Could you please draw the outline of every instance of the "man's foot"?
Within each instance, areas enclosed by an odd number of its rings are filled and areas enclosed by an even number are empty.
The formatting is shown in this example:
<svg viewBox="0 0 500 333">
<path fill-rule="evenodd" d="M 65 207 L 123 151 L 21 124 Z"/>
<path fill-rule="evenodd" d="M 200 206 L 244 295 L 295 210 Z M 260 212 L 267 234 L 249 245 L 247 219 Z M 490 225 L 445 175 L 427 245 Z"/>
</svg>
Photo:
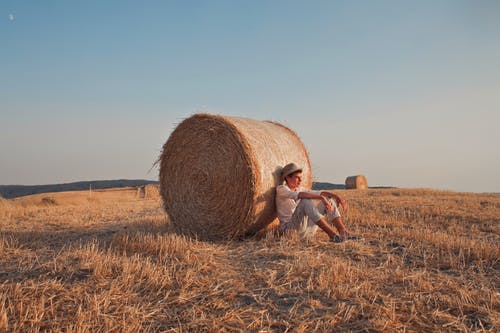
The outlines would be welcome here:
<svg viewBox="0 0 500 333">
<path fill-rule="evenodd" d="M 340 243 L 344 241 L 345 239 L 341 237 L 338 235 L 334 235 L 334 236 L 330 238 L 330 242 L 336 243 Z"/>
<path fill-rule="evenodd" d="M 364 239 L 363 237 L 351 234 L 352 233 L 348 233 L 341 237 L 345 240 L 354 240 L 359 241 Z"/>
</svg>

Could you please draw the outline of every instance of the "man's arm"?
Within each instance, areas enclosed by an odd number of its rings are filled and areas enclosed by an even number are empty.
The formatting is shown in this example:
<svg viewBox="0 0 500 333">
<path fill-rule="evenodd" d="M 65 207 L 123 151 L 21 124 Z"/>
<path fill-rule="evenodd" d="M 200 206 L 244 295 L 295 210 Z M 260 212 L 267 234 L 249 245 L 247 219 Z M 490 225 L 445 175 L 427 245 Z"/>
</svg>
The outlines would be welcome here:
<svg viewBox="0 0 500 333">
<path fill-rule="evenodd" d="M 331 198 L 335 200 L 337 204 L 337 205 L 341 205 L 345 213 L 346 211 L 347 213 L 348 207 L 347 202 L 342 198 L 336 194 L 330 192 L 324 191 L 323 191 L 318 194 L 310 192 L 299 192 L 298 198 L 301 199 L 303 198 L 308 199 L 313 199 L 322 200 L 325 205 L 326 208 L 330 211 L 332 210 L 331 205 L 327 198 Z"/>
<path fill-rule="evenodd" d="M 299 192 L 298 197 L 300 199 L 315 199 L 322 200 L 322 195 L 323 191 L 321 194 L 317 194 L 312 192 Z"/>
<path fill-rule="evenodd" d="M 341 205 L 345 213 L 348 209 L 347 201 L 338 195 L 330 192 L 324 191 L 323 192 L 322 190 L 321 195 L 324 196 L 334 199 L 338 205 L 336 206 Z"/>
<path fill-rule="evenodd" d="M 329 212 L 333 211 L 333 208 L 331 204 L 328 200 L 327 197 L 322 195 L 323 192 L 320 193 L 322 194 L 318 194 L 313 192 L 299 192 L 298 197 L 300 199 L 313 199 L 322 200 L 326 208 Z"/>
</svg>

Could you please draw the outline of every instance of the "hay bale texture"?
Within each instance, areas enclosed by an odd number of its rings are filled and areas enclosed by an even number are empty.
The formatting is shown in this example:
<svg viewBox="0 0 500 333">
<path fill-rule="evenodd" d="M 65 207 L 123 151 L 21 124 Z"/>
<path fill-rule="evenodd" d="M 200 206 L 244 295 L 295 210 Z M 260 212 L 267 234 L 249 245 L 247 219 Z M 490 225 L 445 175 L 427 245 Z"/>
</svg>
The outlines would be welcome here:
<svg viewBox="0 0 500 333">
<path fill-rule="evenodd" d="M 348 189 L 366 189 L 368 188 L 368 184 L 365 176 L 363 175 L 356 175 L 354 176 L 350 176 L 346 178 L 345 183 L 345 188 Z"/>
<path fill-rule="evenodd" d="M 281 167 L 292 161 L 303 167 L 303 187 L 311 188 L 312 182 L 311 169 L 308 154 L 302 142 L 294 132 L 281 124 L 244 118 L 205 114 L 196 114 L 180 123 L 165 143 L 160 158 L 160 192 L 165 209 L 171 221 L 179 232 L 203 239 L 227 239 L 255 233 L 272 222 L 276 218 L 275 197 L 276 186 L 280 184 Z"/>
</svg>

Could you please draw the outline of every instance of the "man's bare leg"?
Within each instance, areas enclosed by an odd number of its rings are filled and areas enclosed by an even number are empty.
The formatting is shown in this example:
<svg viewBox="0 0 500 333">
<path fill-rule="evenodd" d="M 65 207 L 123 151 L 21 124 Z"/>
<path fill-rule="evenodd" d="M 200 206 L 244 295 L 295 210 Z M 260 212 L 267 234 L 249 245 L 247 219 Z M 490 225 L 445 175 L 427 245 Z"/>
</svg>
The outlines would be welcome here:
<svg viewBox="0 0 500 333">
<path fill-rule="evenodd" d="M 342 217 L 337 217 L 332 220 L 332 223 L 338 231 L 341 237 L 345 237 L 349 235 L 350 233 L 346 227 L 343 222 Z"/>
<path fill-rule="evenodd" d="M 327 233 L 330 238 L 334 238 L 337 235 L 334 230 L 325 220 L 321 219 L 314 223 L 316 223 L 316 225 L 326 233 Z"/>
<path fill-rule="evenodd" d="M 364 238 L 356 235 L 353 235 L 346 227 L 343 223 L 342 217 L 338 217 L 334 219 L 333 218 L 332 223 L 336 228 L 339 232 L 340 236 L 343 240 L 361 240 Z"/>
</svg>

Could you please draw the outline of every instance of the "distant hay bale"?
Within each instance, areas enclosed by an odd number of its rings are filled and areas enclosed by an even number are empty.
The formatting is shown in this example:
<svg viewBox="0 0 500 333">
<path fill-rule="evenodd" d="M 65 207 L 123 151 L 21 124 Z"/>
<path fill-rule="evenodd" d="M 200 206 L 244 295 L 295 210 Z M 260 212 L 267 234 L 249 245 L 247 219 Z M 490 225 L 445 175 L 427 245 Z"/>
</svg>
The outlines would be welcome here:
<svg viewBox="0 0 500 333">
<path fill-rule="evenodd" d="M 148 184 L 144 186 L 144 197 L 150 199 L 155 199 L 160 197 L 159 193 L 159 189 L 158 186 L 152 184 Z"/>
<path fill-rule="evenodd" d="M 348 189 L 366 189 L 368 188 L 368 184 L 365 176 L 363 175 L 357 175 L 355 176 L 350 176 L 346 178 L 345 183 L 345 188 Z"/>
<path fill-rule="evenodd" d="M 302 142 L 294 132 L 281 124 L 244 118 L 205 114 L 196 114 L 180 123 L 170 136 L 164 146 L 160 159 L 160 192 L 165 209 L 176 229 L 181 233 L 195 236 L 202 239 L 226 239 L 255 233 L 272 222 L 276 218 L 275 199 L 276 186 L 280 183 L 281 167 L 290 162 L 295 162 L 303 167 L 303 186 L 309 188 L 312 184 L 311 169 L 308 154 Z"/>
<path fill-rule="evenodd" d="M 159 192 L 158 186 L 151 184 L 146 184 L 148 185 L 141 186 L 136 189 L 136 197 L 144 199 L 155 199 L 160 197 Z"/>
<path fill-rule="evenodd" d="M 42 198 L 41 199 L 41 203 L 45 205 L 51 206 L 56 205 L 58 204 L 54 197 L 44 197 Z"/>
</svg>

